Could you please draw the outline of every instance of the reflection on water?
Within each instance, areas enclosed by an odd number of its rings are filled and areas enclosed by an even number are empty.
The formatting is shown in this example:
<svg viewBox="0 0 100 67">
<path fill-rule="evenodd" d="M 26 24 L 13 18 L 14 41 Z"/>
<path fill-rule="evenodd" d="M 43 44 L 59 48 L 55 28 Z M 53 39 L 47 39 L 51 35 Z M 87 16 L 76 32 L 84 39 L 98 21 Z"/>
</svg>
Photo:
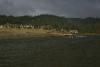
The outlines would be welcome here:
<svg viewBox="0 0 100 67">
<path fill-rule="evenodd" d="M 99 67 L 100 65 L 99 66 L 100 56 L 100 36 L 89 36 L 85 37 L 81 37 L 83 38 L 79 37 L 75 38 L 71 39 L 73 38 L 61 37 L 40 37 L 40 38 L 38 37 L 30 38 L 22 39 L 24 38 L 18 39 L 0 39 L 0 67 Z"/>
</svg>

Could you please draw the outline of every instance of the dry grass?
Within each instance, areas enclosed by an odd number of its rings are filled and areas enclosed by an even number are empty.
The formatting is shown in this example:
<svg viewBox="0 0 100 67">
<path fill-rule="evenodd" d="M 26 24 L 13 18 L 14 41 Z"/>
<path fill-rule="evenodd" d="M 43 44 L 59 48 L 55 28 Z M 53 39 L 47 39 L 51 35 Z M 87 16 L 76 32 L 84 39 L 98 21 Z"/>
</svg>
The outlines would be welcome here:
<svg viewBox="0 0 100 67">
<path fill-rule="evenodd" d="M 15 28 L 11 28 L 7 29 L 9 28 L 3 28 L 5 29 L 0 29 L 0 38 L 7 38 L 11 37 L 9 38 L 15 37 L 19 38 L 20 37 L 35 37 L 40 36 L 38 37 L 43 36 L 63 36 L 63 33 L 57 32 L 56 31 L 54 32 L 55 31 L 51 32 L 51 30 L 39 29 L 21 29 Z"/>
</svg>

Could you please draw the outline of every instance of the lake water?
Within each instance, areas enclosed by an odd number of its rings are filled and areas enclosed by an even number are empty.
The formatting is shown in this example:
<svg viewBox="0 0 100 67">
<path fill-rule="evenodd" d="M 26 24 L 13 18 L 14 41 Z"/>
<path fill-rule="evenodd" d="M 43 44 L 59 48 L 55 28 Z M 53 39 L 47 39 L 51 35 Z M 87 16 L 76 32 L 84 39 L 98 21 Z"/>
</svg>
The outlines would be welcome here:
<svg viewBox="0 0 100 67">
<path fill-rule="evenodd" d="M 28 38 L 12 39 L 0 39 L 0 67 L 100 67 L 100 36 L 86 36 L 88 37 L 79 38 L 75 38 L 71 39 L 73 38 L 61 37 L 38 37 Z"/>
</svg>

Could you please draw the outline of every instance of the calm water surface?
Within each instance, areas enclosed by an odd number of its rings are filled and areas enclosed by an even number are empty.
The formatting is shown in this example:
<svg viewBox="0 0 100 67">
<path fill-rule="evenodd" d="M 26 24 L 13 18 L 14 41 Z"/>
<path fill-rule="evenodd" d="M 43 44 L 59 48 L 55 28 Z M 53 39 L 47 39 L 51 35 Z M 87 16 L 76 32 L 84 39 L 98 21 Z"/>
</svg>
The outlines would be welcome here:
<svg viewBox="0 0 100 67">
<path fill-rule="evenodd" d="M 28 38 L 12 39 L 0 39 L 0 67 L 100 67 L 100 36 L 86 36 L 88 37 L 80 38 L 72 38 L 74 39 L 63 37 L 38 37 Z"/>
</svg>

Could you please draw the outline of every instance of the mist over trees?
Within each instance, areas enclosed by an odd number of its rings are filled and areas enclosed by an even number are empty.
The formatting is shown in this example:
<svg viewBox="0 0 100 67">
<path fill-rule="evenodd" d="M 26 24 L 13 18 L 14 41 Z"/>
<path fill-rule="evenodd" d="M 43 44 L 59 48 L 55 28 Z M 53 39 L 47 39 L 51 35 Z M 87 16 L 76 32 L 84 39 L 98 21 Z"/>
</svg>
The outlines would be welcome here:
<svg viewBox="0 0 100 67">
<path fill-rule="evenodd" d="M 28 24 L 26 25 L 34 25 L 36 29 L 37 28 L 41 26 L 43 26 L 48 29 L 56 29 L 58 31 L 62 29 L 67 30 L 77 30 L 81 33 L 100 33 L 100 18 L 94 18 L 90 17 L 86 18 L 69 18 L 61 17 L 53 15 L 43 14 L 45 15 L 40 15 L 32 17 L 33 16 L 16 16 L 18 17 L 12 16 L 0 15 L 0 25 L 3 25 L 8 23 L 9 24 L 16 24 L 20 25 L 20 24 L 24 25 Z"/>
</svg>

